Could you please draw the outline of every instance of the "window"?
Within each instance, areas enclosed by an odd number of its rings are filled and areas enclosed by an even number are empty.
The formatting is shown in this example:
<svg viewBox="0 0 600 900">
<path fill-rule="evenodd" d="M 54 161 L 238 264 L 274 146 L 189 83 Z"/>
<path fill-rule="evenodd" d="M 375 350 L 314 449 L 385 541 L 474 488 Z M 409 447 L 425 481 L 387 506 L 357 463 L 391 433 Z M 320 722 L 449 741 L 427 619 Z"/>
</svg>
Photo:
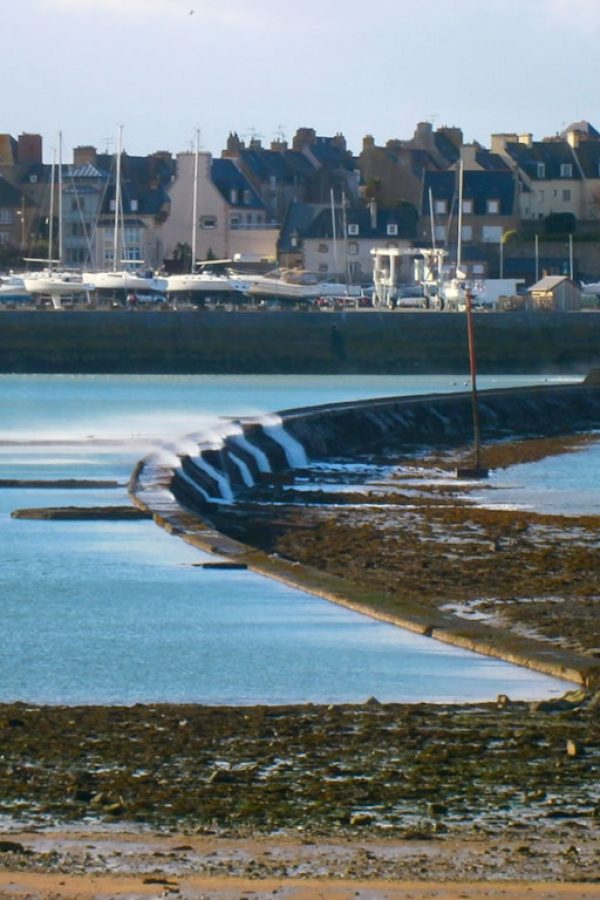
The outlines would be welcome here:
<svg viewBox="0 0 600 900">
<path fill-rule="evenodd" d="M 77 199 L 72 199 L 71 202 L 71 211 L 76 212 L 78 211 L 79 207 Z"/>
<path fill-rule="evenodd" d="M 29 182 L 33 184 L 37 183 L 38 181 L 38 176 L 34 174 L 33 174 L 29 176 Z"/>
<path fill-rule="evenodd" d="M 0 208 L 0 224 L 5 225 L 10 225 L 13 221 L 12 209 L 7 208 Z"/>
<path fill-rule="evenodd" d="M 469 215 L 473 213 L 473 199 L 465 199 L 462 204 L 462 208 L 463 214 Z"/>
<path fill-rule="evenodd" d="M 0 232 L 0 245 L 4 245 L 8 243 L 8 234 L 4 232 Z"/>
<path fill-rule="evenodd" d="M 236 188 L 231 188 L 229 193 L 230 195 L 230 203 L 235 205 L 238 201 L 238 192 Z"/>
<path fill-rule="evenodd" d="M 358 255 L 359 251 L 359 246 L 357 242 L 353 241 L 348 243 L 348 254 L 351 255 Z"/>
<path fill-rule="evenodd" d="M 480 275 L 480 276 L 485 274 L 485 269 L 484 265 L 480 264 L 474 264 L 472 268 L 472 271 L 473 275 Z"/>
<path fill-rule="evenodd" d="M 130 211 L 135 212 L 139 211 L 138 210 L 138 200 L 133 198 L 130 202 Z"/>
<path fill-rule="evenodd" d="M 398 225 L 394 223 L 389 223 L 387 226 L 387 235 L 390 236 L 397 236 L 398 234 Z"/>
<path fill-rule="evenodd" d="M 446 231 L 444 225 L 436 225 L 434 230 L 435 234 L 436 241 L 441 242 L 445 240 L 446 236 Z"/>
<path fill-rule="evenodd" d="M 440 214 L 445 215 L 447 212 L 447 200 L 435 200 L 434 205 L 434 210 L 436 214 Z"/>
<path fill-rule="evenodd" d="M 560 167 L 560 174 L 561 178 L 572 178 L 572 163 L 563 163 Z"/>
<path fill-rule="evenodd" d="M 328 251 L 328 245 L 325 243 L 320 243 L 318 246 L 318 252 L 321 253 L 327 253 Z"/>
<path fill-rule="evenodd" d="M 200 220 L 200 224 L 201 228 L 206 229 L 213 229 L 217 227 L 217 220 L 215 216 L 202 216 Z"/>
<path fill-rule="evenodd" d="M 499 214 L 500 210 L 500 205 L 499 200 L 495 199 L 489 199 L 487 202 L 487 213 L 492 215 L 495 214 Z"/>
<path fill-rule="evenodd" d="M 126 226 L 124 229 L 124 243 L 128 245 L 137 244 L 141 243 L 141 229 L 136 226 Z"/>
<path fill-rule="evenodd" d="M 320 273 L 324 273 L 328 272 L 328 266 L 326 263 L 323 263 L 319 264 L 318 270 Z"/>
<path fill-rule="evenodd" d="M 359 233 L 359 225 L 357 224 L 348 224 L 347 229 L 347 231 L 348 235 L 357 236 Z"/>
<path fill-rule="evenodd" d="M 243 195 L 243 201 L 245 205 L 249 205 L 251 203 L 251 199 L 252 199 L 250 190 L 244 190 Z"/>
<path fill-rule="evenodd" d="M 545 164 L 543 163 L 537 163 L 537 177 L 540 179 L 545 179 L 546 175 L 545 174 Z"/>
<path fill-rule="evenodd" d="M 501 226 L 483 226 L 482 233 L 482 239 L 484 243 L 500 243 L 502 239 L 503 229 Z"/>
<path fill-rule="evenodd" d="M 237 228 L 240 226 L 240 222 L 241 222 L 240 216 L 234 215 L 230 217 L 230 227 L 233 228 Z"/>
<path fill-rule="evenodd" d="M 565 189 L 562 193 L 562 198 L 564 202 L 570 202 L 571 200 L 571 192 L 569 189 Z"/>
<path fill-rule="evenodd" d="M 131 247 L 126 249 L 123 255 L 126 260 L 131 261 L 141 261 L 142 257 L 141 253 L 141 249 L 138 247 Z"/>
<path fill-rule="evenodd" d="M 461 232 L 462 236 L 462 240 L 467 241 L 471 241 L 473 237 L 473 231 L 472 227 L 467 225 L 468 226 L 462 226 Z"/>
</svg>

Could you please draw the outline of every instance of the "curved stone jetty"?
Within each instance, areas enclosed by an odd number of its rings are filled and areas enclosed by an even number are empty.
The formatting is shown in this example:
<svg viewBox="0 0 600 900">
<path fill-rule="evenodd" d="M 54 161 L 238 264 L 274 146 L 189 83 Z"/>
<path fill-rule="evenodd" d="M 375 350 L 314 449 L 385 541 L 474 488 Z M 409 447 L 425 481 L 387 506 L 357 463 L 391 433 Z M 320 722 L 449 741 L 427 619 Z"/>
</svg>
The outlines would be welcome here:
<svg viewBox="0 0 600 900">
<path fill-rule="evenodd" d="M 157 478 L 163 488 L 167 485 L 179 501 L 193 509 L 202 510 L 214 504 L 231 503 L 263 481 L 265 476 L 305 467 L 308 461 L 336 457 L 348 457 L 360 452 L 383 452 L 387 449 L 450 446 L 468 444 L 472 434 L 472 401 L 470 391 L 356 401 L 289 410 L 263 417 L 226 420 L 217 431 L 189 436 L 169 454 L 144 460 L 138 473 L 136 493 L 146 493 Z M 481 391 L 479 395 L 479 418 L 483 442 L 518 437 L 551 436 L 600 428 L 600 387 L 591 380 L 577 383 Z"/>
<path fill-rule="evenodd" d="M 294 470 L 305 470 L 309 462 L 372 453 L 382 457 L 396 453 L 465 445 L 472 439 L 472 400 L 470 392 L 366 400 L 282 411 L 267 417 L 224 420 L 217 433 L 190 435 L 171 450 L 154 454 L 141 461 L 132 475 L 130 493 L 138 507 L 152 512 L 156 522 L 194 545 L 247 566 L 256 571 L 361 612 L 456 645 L 590 686 L 600 679 L 600 660 L 479 623 L 406 600 L 394 614 L 379 608 L 372 589 L 258 550 L 252 544 L 252 514 L 243 509 L 256 493 L 264 497 L 268 516 L 276 517 L 277 506 L 269 507 L 269 493 L 278 482 L 292 481 Z M 479 417 L 483 441 L 563 435 L 600 428 L 600 386 L 592 379 L 579 383 L 485 391 L 479 394 Z M 219 532 L 213 524 L 227 508 L 237 512 L 241 543 Z"/>
</svg>

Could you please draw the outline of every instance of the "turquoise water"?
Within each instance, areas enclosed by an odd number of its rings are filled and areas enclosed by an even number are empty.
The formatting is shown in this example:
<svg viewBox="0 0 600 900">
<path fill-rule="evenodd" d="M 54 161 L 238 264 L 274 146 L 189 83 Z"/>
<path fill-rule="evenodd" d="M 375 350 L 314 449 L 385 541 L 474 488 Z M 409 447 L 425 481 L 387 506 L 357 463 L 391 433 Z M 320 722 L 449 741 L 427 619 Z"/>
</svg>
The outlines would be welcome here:
<svg viewBox="0 0 600 900">
<path fill-rule="evenodd" d="M 563 692 L 564 683 L 404 632 L 249 573 L 204 570 L 193 565 L 207 557 L 148 522 L 69 522 L 10 519 L 11 510 L 21 507 L 116 504 L 127 498 L 124 485 L 135 462 L 149 450 L 226 415 L 239 415 L 361 397 L 462 389 L 453 378 L 357 377 L 224 377 L 0 376 L 0 478 L 96 478 L 120 480 L 122 486 L 115 489 L 73 490 L 13 488 L 0 491 L 0 700 L 54 703 L 128 703 L 149 701 L 223 703 L 359 702 L 375 694 L 380 700 L 481 700 L 505 693 L 513 697 L 541 697 Z M 487 379 L 489 385 L 531 383 L 533 379 Z"/>
</svg>

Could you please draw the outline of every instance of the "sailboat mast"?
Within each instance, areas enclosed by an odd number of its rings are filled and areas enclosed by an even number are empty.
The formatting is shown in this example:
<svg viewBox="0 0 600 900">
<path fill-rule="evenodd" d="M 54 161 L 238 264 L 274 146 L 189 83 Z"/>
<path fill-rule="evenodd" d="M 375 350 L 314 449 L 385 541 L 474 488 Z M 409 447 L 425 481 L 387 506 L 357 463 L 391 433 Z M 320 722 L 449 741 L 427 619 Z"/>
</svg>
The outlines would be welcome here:
<svg viewBox="0 0 600 900">
<path fill-rule="evenodd" d="M 461 157 L 459 165 L 458 206 L 458 222 L 457 226 L 458 230 L 457 239 L 457 262 L 456 260 L 457 277 L 460 277 L 459 271 L 460 271 L 462 259 L 462 228 L 463 206 L 463 162 Z"/>
<path fill-rule="evenodd" d="M 196 269 L 197 243 L 198 211 L 198 177 L 199 155 L 199 129 L 196 129 L 195 154 L 194 162 L 193 183 L 192 212 L 192 236 L 191 259 L 191 273 L 193 274 Z"/>
<path fill-rule="evenodd" d="M 121 125 L 118 132 L 118 143 L 116 163 L 115 186 L 115 210 L 114 225 L 113 248 L 113 271 L 117 272 L 117 264 L 119 245 L 119 219 L 121 204 L 121 170 L 122 142 L 123 126 Z"/>
<path fill-rule="evenodd" d="M 348 242 L 348 228 L 347 221 L 346 200 L 346 196 L 345 192 L 342 192 L 342 216 L 344 236 L 345 258 L 346 282 L 347 293 L 349 293 L 350 281 L 349 247 Z"/>
<path fill-rule="evenodd" d="M 333 253 L 334 268 L 337 273 L 338 270 L 338 257 L 337 244 L 336 221 L 335 209 L 334 190 L 332 187 L 330 191 L 331 221 L 332 225 Z"/>
<path fill-rule="evenodd" d="M 54 208 L 55 186 L 56 149 L 53 152 L 53 160 L 51 170 L 50 197 L 49 206 L 48 250 L 48 270 L 52 272 L 53 264 L 54 225 Z"/>
<path fill-rule="evenodd" d="M 58 139 L 58 144 L 59 148 L 58 155 L 58 257 L 58 265 L 61 266 L 63 261 L 63 195 L 62 172 L 62 132 L 59 130 Z"/>
</svg>

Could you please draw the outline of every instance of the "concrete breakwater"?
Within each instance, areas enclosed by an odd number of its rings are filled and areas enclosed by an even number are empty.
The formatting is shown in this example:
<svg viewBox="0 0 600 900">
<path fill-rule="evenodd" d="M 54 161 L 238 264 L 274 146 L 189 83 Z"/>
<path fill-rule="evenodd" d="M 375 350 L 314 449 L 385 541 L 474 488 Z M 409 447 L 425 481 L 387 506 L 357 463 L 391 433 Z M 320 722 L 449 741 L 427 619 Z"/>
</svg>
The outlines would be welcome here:
<svg viewBox="0 0 600 900">
<path fill-rule="evenodd" d="M 360 312 L 246 311 L 37 311 L 2 310 L 0 334 L 0 371 L 24 373 L 255 373 L 359 373 L 382 374 L 407 373 L 465 373 L 468 369 L 466 317 L 458 313 L 365 310 Z M 600 362 L 600 313 L 504 313 L 480 312 L 474 316 L 479 371 L 487 373 L 583 373 Z"/>
<path fill-rule="evenodd" d="M 470 392 L 379 399 L 283 411 L 260 419 L 242 419 L 225 423 L 219 431 L 191 436 L 180 442 L 177 453 L 170 460 L 169 486 L 177 498 L 193 508 L 203 509 L 214 504 L 231 503 L 273 474 L 307 466 L 308 458 L 316 460 L 333 456 L 348 457 L 360 452 L 384 452 L 386 448 L 401 449 L 465 444 L 472 432 L 472 408 Z M 600 427 L 600 387 L 584 383 L 490 390 L 479 393 L 479 415 L 483 441 L 519 436 L 547 436 Z"/>
<path fill-rule="evenodd" d="M 304 470 L 310 461 L 341 457 L 350 462 L 354 455 L 465 444 L 470 432 L 470 395 L 465 393 L 376 400 L 286 411 L 260 420 L 227 420 L 219 431 L 188 436 L 168 451 L 152 455 L 138 464 L 131 481 L 131 495 L 138 506 L 153 513 L 156 522 L 199 548 L 218 553 L 229 560 L 355 610 L 436 639 L 591 686 L 600 678 L 600 661 L 591 657 L 479 623 L 401 597 L 392 613 L 379 603 L 376 593 L 366 584 L 360 584 L 265 553 L 248 544 L 233 540 L 217 530 L 226 510 L 241 508 L 238 524 L 246 515 L 248 535 L 252 529 L 252 497 L 255 489 L 261 490 L 263 516 L 265 492 L 281 478 L 293 478 L 293 469 Z M 480 416 L 484 440 L 566 434 L 600 427 L 600 388 L 592 383 L 487 391 L 480 396 Z M 277 506 L 265 515 L 277 516 Z"/>
</svg>

